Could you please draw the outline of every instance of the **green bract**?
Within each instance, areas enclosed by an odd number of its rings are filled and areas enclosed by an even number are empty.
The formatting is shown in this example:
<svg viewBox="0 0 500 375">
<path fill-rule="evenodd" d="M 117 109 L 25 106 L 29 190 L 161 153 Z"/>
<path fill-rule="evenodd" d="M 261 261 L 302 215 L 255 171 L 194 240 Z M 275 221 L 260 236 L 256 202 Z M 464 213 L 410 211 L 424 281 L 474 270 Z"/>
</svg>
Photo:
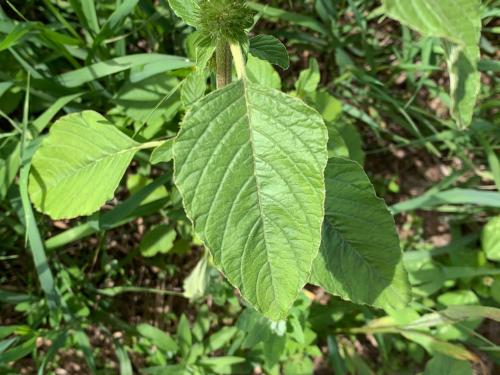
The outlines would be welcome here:
<svg viewBox="0 0 500 375">
<path fill-rule="evenodd" d="M 313 260 L 319 249 L 324 199 L 324 180 L 323 173 L 327 159 L 327 133 L 322 118 L 312 109 L 299 100 L 272 89 L 242 79 L 209 95 L 193 106 L 184 119 L 181 130 L 174 145 L 175 180 L 183 197 L 186 210 L 200 236 L 213 255 L 215 264 L 222 270 L 231 283 L 239 289 L 245 299 L 270 318 L 276 320 L 285 318 L 288 310 L 307 281 Z"/>
<path fill-rule="evenodd" d="M 247 7 L 245 0 L 200 0 L 198 4 L 199 8 L 199 23 L 196 28 L 205 35 L 209 36 L 214 42 L 219 41 L 244 42 L 246 38 L 246 29 L 253 25 L 253 16 L 254 12 Z"/>
</svg>

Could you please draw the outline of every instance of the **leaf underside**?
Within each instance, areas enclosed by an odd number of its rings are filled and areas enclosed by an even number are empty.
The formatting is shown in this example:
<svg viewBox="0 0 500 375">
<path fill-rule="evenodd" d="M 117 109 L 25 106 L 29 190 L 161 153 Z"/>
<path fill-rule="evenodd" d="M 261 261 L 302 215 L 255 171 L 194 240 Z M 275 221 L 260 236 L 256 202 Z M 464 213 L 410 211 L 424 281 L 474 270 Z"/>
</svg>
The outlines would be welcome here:
<svg viewBox="0 0 500 375">
<path fill-rule="evenodd" d="M 452 104 L 451 112 L 461 127 L 468 126 L 471 121 L 476 101 L 480 88 L 480 74 L 477 67 L 480 56 L 479 42 L 481 34 L 480 0 L 442 0 L 438 1 L 430 0 L 384 0 L 385 11 L 390 17 L 395 19 L 422 34 L 428 36 L 439 37 L 450 43 L 447 47 L 447 57 L 450 76 L 450 85 Z"/>
<path fill-rule="evenodd" d="M 399 308 L 404 306 L 411 300 L 407 274 L 402 265 L 401 252 L 393 218 L 383 201 L 377 197 L 371 183 L 362 168 L 356 162 L 346 159 L 334 157 L 329 160 L 325 173 L 326 193 L 325 216 L 320 253 L 314 262 L 311 277 L 311 282 L 322 287 L 329 292 L 356 303 L 367 304 L 383 308 Z"/>
<path fill-rule="evenodd" d="M 244 80 L 240 80 L 207 96 L 195 104 L 187 114 L 174 146 L 175 180 L 182 195 L 188 216 L 192 219 L 195 229 L 213 255 L 215 263 L 249 303 L 274 321 L 285 318 L 288 310 L 307 281 L 313 261 L 319 249 L 324 199 L 324 179 L 323 174 L 327 159 L 327 133 L 321 116 L 301 101 L 280 92 Z"/>
<path fill-rule="evenodd" d="M 30 198 L 37 209 L 47 214 L 54 219 L 63 219 L 92 214 L 100 208 L 107 200 L 111 199 L 135 153 L 139 148 L 139 144 L 121 132 L 98 113 L 91 111 L 86 111 L 79 113 L 71 114 L 63 117 L 51 127 L 49 135 L 44 139 L 42 145 L 33 158 L 29 184 Z"/>
</svg>

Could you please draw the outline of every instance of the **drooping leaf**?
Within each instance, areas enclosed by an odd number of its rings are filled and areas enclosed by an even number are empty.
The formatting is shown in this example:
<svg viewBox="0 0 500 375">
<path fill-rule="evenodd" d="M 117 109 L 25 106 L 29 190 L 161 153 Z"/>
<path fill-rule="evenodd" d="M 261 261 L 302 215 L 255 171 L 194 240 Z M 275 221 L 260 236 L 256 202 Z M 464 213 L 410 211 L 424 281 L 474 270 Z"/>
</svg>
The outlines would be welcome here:
<svg viewBox="0 0 500 375">
<path fill-rule="evenodd" d="M 481 241 L 482 241 L 482 247 L 488 259 L 495 261 L 500 261 L 500 215 L 491 219 L 490 220 L 483 229 Z"/>
<path fill-rule="evenodd" d="M 447 52 L 448 67 L 450 75 L 450 85 L 452 104 L 451 113 L 461 127 L 468 126 L 471 122 L 474 108 L 480 87 L 480 74 L 477 69 L 480 56 L 479 42 L 481 34 L 481 25 L 480 0 L 442 0 L 438 1 L 428 0 L 383 0 L 385 12 L 392 18 L 424 35 L 438 37 L 444 39 Z"/>
<path fill-rule="evenodd" d="M 240 80 L 207 96 L 195 104 L 186 115 L 180 132 L 174 144 L 175 181 L 184 199 L 185 210 L 194 223 L 196 232 L 213 254 L 216 266 L 221 269 L 232 284 L 240 290 L 244 298 L 272 320 L 283 319 L 307 280 L 312 262 L 318 251 L 323 213 L 324 185 L 323 171 L 327 160 L 327 134 L 323 121 L 317 113 L 299 100 L 277 91 L 244 80 Z"/>
<path fill-rule="evenodd" d="M 357 303 L 368 304 L 383 308 L 399 308 L 406 305 L 410 299 L 408 278 L 401 261 L 402 256 L 393 218 L 382 200 L 377 197 L 371 183 L 361 167 L 351 160 L 334 157 L 330 159 L 325 173 L 326 191 L 325 216 L 320 253 L 314 262 L 311 278 L 311 282 L 323 287 L 328 292 Z"/>
<path fill-rule="evenodd" d="M 258 35 L 250 39 L 250 53 L 256 57 L 269 62 L 272 64 L 277 65 L 284 69 L 288 69 L 290 64 L 289 60 L 289 56 L 286 48 L 281 41 L 279 41 L 276 37 L 269 35 Z"/>
<path fill-rule="evenodd" d="M 168 162 L 172 160 L 173 158 L 173 139 L 169 139 L 153 150 L 153 151 L 150 158 L 150 161 L 153 165 L 158 164 L 164 162 Z"/>
<path fill-rule="evenodd" d="M 195 300 L 200 298 L 204 296 L 207 286 L 209 278 L 208 275 L 208 261 L 207 254 L 205 254 L 195 267 L 188 277 L 183 281 L 184 295 L 185 297 L 191 300 Z"/>
<path fill-rule="evenodd" d="M 187 24 L 196 27 L 199 25 L 199 18 L 198 13 L 199 9 L 198 0 L 167 0 L 170 6 L 176 15 L 180 18 Z"/>
<path fill-rule="evenodd" d="M 36 208 L 55 219 L 72 218 L 79 216 L 88 215 L 98 210 L 107 200 L 111 199 L 136 151 L 141 150 L 141 145 L 125 135 L 98 113 L 91 111 L 67 115 L 56 121 L 39 149 L 34 155 L 29 183 L 29 189 L 30 197 Z"/>
</svg>

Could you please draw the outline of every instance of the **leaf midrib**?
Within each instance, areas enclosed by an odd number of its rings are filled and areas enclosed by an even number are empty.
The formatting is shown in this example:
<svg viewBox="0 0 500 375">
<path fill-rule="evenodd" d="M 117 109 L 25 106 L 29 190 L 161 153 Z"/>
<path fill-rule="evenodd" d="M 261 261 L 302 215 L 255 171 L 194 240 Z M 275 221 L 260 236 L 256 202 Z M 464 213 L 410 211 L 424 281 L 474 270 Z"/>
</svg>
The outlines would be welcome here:
<svg viewBox="0 0 500 375">
<path fill-rule="evenodd" d="M 256 152 L 254 144 L 254 140 L 252 128 L 252 120 L 250 114 L 249 98 L 246 79 L 242 79 L 243 91 L 245 100 L 245 106 L 246 116 L 248 120 L 248 126 L 250 142 L 252 153 L 252 164 L 253 166 L 252 173 L 255 180 L 257 193 L 257 197 L 260 215 L 260 219 L 262 223 L 262 227 L 267 260 L 266 264 L 269 270 L 270 274 L 273 293 L 274 299 L 278 298 L 277 297 L 277 293 L 275 288 L 275 284 L 272 269 L 269 264 L 268 241 L 266 234 L 265 216 L 263 211 L 261 199 L 260 186 L 256 171 Z M 256 296 L 258 302 L 259 300 L 260 294 L 258 291 L 256 285 Z M 257 283 L 259 283 L 260 271 L 257 279 Z M 243 263 L 241 261 L 241 266 Z"/>
</svg>

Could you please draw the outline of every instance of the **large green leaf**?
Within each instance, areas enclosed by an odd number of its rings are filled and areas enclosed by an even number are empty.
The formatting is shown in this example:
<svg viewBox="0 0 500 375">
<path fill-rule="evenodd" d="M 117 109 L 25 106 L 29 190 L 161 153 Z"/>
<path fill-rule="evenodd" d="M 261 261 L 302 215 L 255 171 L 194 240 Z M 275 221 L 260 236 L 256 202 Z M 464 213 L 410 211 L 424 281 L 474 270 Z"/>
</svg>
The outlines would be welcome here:
<svg viewBox="0 0 500 375">
<path fill-rule="evenodd" d="M 320 253 L 314 263 L 310 282 L 323 287 L 329 292 L 354 302 L 368 304 L 383 308 L 398 308 L 407 304 L 410 298 L 408 278 L 401 261 L 402 255 L 393 219 L 384 202 L 377 197 L 371 183 L 361 167 L 355 161 L 334 157 L 329 160 L 325 174 L 326 190 L 325 218 Z"/>
<path fill-rule="evenodd" d="M 385 12 L 391 17 L 424 35 L 438 37 L 447 41 L 448 64 L 450 75 L 450 84 L 452 104 L 452 114 L 461 127 L 468 126 L 471 121 L 475 104 L 480 88 L 480 74 L 478 70 L 478 63 L 480 56 L 479 42 L 481 34 L 480 0 L 442 0 L 438 1 L 430 0 L 383 0 Z"/>
<path fill-rule="evenodd" d="M 67 115 L 56 121 L 39 149 L 34 155 L 29 183 L 29 191 L 31 199 L 37 209 L 49 215 L 54 219 L 71 218 L 92 213 L 98 210 L 107 200 L 111 199 L 133 156 L 143 146 L 125 135 L 98 113 L 91 111 Z"/>
<path fill-rule="evenodd" d="M 187 213 L 194 223 L 195 229 L 213 255 L 216 266 L 222 270 L 232 284 L 239 289 L 246 300 L 271 319 L 278 320 L 284 317 L 308 278 L 313 260 L 318 252 L 323 215 L 324 189 L 323 173 L 327 159 L 327 131 L 319 114 L 299 100 L 275 90 L 245 80 L 241 80 L 207 96 L 195 104 L 187 113 L 174 146 L 175 179 L 183 198 Z"/>
</svg>

